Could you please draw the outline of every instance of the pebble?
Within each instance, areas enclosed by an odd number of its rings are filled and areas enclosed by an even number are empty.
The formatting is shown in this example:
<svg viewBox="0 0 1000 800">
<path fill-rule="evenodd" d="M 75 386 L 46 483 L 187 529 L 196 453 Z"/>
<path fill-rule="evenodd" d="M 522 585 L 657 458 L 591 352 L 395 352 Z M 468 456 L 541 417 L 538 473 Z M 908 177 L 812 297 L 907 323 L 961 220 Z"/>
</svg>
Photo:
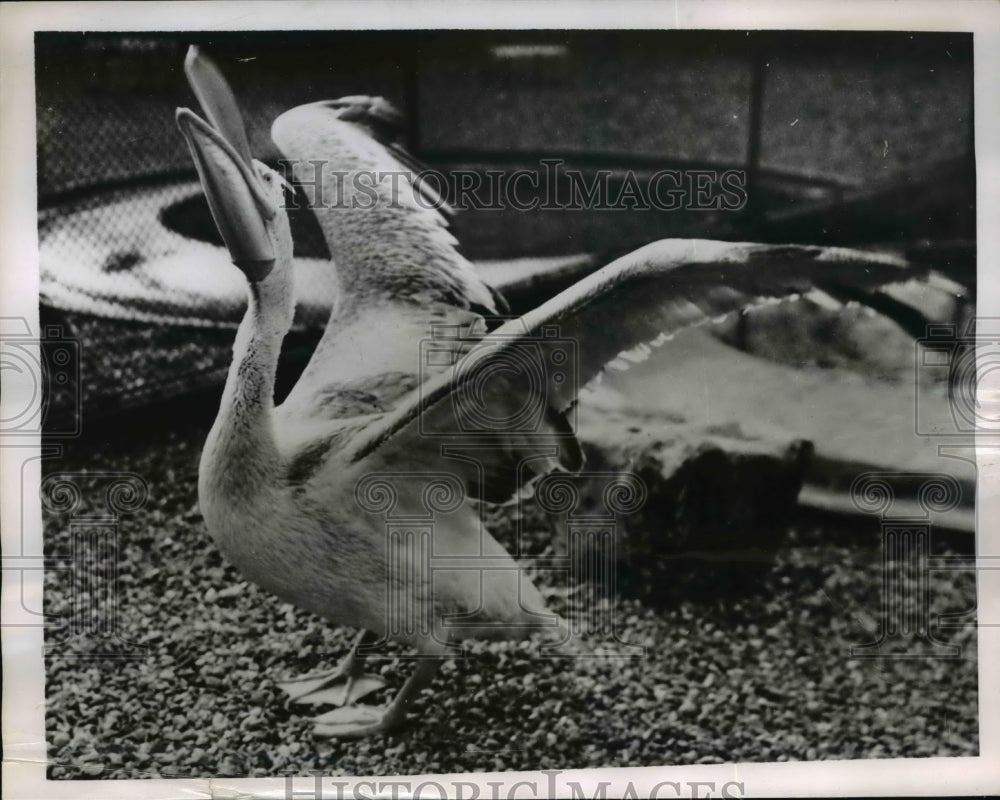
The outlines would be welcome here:
<svg viewBox="0 0 1000 800">
<path fill-rule="evenodd" d="M 627 642 L 657 641 L 641 661 L 543 659 L 530 648 L 479 642 L 467 659 L 453 661 L 413 706 L 411 728 L 387 740 L 328 743 L 312 739 L 308 708 L 288 708 L 273 683 L 283 675 L 315 670 L 321 653 L 335 664 L 357 632 L 327 627 L 312 615 L 287 607 L 245 581 L 224 561 L 191 513 L 202 430 L 197 430 L 188 448 L 147 446 L 115 460 L 115 468 L 147 475 L 164 513 L 154 525 L 140 515 L 121 524 L 123 570 L 143 578 L 120 586 L 122 634 L 131 642 L 148 638 L 149 653 L 136 661 L 83 669 L 78 660 L 49 655 L 46 669 L 50 775 L 109 778 L 171 773 L 194 777 L 319 769 L 370 774 L 538 769 L 552 764 L 585 767 L 702 763 L 767 757 L 829 759 L 881 753 L 885 757 L 975 754 L 977 747 L 976 660 L 892 662 L 883 674 L 842 657 L 861 634 L 854 617 L 869 601 L 881 574 L 880 553 L 874 548 L 827 544 L 824 530 L 799 530 L 799 543 L 785 554 L 762 591 L 733 594 L 717 585 L 711 598 L 682 598 L 664 608 L 648 606 L 622 596 L 617 634 Z M 931 577 L 936 613 L 972 607 L 976 590 L 948 576 Z M 46 530 L 47 548 L 70 553 L 68 529 L 51 523 Z M 388 660 L 373 667 L 398 687 L 411 665 Z M 70 587 L 55 575 L 45 603 L 66 604 Z M 975 630 L 954 629 L 944 634 L 974 653 Z M 833 601 L 820 590 L 834 573 Z M 70 456 L 57 461 L 59 472 L 74 469 Z M 158 481 L 168 466 L 176 472 L 175 482 Z M 92 463 L 93 453 L 78 457 L 80 467 Z M 815 624 L 823 635 L 802 637 Z M 153 560 L 156 576 L 143 575 Z"/>
</svg>

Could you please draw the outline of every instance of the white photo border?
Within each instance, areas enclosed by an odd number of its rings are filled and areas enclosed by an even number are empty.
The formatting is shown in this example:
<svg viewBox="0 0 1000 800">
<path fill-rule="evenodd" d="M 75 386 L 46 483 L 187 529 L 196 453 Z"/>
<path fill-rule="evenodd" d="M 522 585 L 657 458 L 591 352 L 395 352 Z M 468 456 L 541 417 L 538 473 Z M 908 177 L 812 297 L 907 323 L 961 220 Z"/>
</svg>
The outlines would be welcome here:
<svg viewBox="0 0 1000 800">
<path fill-rule="evenodd" d="M 674 28 L 968 31 L 974 34 L 978 287 L 978 315 L 1000 317 L 1000 235 L 1000 95 L 995 82 L 1000 72 L 1000 5 L 973 0 L 945 3 L 916 0 L 824 3 L 729 1 L 518 3 L 515 15 L 509 4 L 436 2 L 223 2 L 8 3 L 0 5 L 0 105 L 0 318 L 22 317 L 38 331 L 38 274 L 33 36 L 35 31 L 282 30 L 468 28 L 566 28 L 617 29 Z M 673 782 L 692 795 L 734 781 L 741 783 L 743 796 L 976 795 L 1000 792 L 1000 568 L 978 570 L 980 755 L 976 757 L 739 764 L 565 771 L 558 773 L 481 773 L 458 776 L 424 776 L 443 786 L 450 796 L 478 785 L 481 797 L 492 797 L 498 782 L 501 797 L 520 781 L 516 796 L 548 795 L 554 779 L 557 792 L 566 796 L 570 779 L 592 798 L 602 782 L 610 782 L 605 796 L 620 797 L 630 783 L 638 797 L 648 797 L 658 783 Z M 45 701 L 41 627 L 12 628 L 24 612 L 21 603 L 40 608 L 42 580 L 40 571 L 34 580 L 3 581 L 3 795 L 11 800 L 144 798 L 287 797 L 285 778 L 46 781 Z M 40 473 L 40 441 L 0 442 L 0 518 L 4 556 L 42 553 L 41 512 L 37 502 Z M 979 447 L 976 557 L 1000 557 L 997 531 L 1000 518 L 1000 450 Z M 4 376 L 2 403 L 18 403 L 24 387 L 16 375 Z M 377 796 L 377 779 L 336 779 L 347 798 L 353 785 L 364 784 L 361 795 Z M 332 781 L 325 797 L 338 797 Z M 297 780 L 296 792 L 308 788 Z M 422 776 L 410 776 L 414 787 Z"/>
</svg>

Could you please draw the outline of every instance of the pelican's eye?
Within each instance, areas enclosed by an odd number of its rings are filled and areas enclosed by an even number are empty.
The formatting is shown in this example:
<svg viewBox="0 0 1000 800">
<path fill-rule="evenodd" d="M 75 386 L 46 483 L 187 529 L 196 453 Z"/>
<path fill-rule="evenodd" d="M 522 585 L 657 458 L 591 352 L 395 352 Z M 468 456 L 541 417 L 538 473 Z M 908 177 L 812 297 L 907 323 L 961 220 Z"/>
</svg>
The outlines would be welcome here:
<svg viewBox="0 0 1000 800">
<path fill-rule="evenodd" d="M 256 164 L 258 174 L 263 183 L 270 189 L 277 185 L 281 187 L 285 192 L 294 193 L 294 189 L 290 183 L 278 172 L 259 162 Z"/>
<path fill-rule="evenodd" d="M 296 195 L 295 187 L 281 174 L 275 171 L 269 171 L 267 178 L 267 184 L 269 188 L 278 187 L 275 191 L 281 195 L 281 199 L 286 204 L 294 205 L 294 199 Z"/>
<path fill-rule="evenodd" d="M 286 182 L 282 176 L 261 162 L 254 159 L 255 171 L 259 181 L 260 197 L 266 208 L 268 220 L 272 218 L 279 208 L 285 205 L 285 195 L 283 189 Z"/>
</svg>

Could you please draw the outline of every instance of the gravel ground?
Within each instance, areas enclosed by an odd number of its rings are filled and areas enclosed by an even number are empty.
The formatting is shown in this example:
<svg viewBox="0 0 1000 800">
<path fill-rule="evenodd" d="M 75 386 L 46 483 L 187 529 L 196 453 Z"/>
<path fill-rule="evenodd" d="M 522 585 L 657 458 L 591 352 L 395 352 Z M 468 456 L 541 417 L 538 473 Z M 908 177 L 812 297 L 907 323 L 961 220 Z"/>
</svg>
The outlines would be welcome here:
<svg viewBox="0 0 1000 800">
<path fill-rule="evenodd" d="M 98 513 L 110 481 L 98 472 L 133 472 L 149 485 L 146 505 L 123 517 L 119 529 L 119 629 L 123 639 L 146 650 L 138 659 L 86 658 L 101 648 L 95 637 L 49 630 L 46 668 L 49 774 L 52 779 L 279 775 L 318 769 L 330 774 L 390 774 L 783 760 L 972 755 L 978 752 L 976 637 L 974 627 L 933 627 L 935 637 L 961 646 L 958 659 L 851 659 L 850 646 L 875 640 L 881 599 L 881 560 L 877 530 L 844 530 L 804 523 L 793 527 L 775 565 L 750 584 L 720 581 L 711 566 L 687 568 L 658 607 L 627 597 L 618 598 L 617 627 L 621 640 L 646 647 L 645 658 L 564 662 L 544 659 L 529 645 L 477 643 L 466 658 L 448 663 L 416 704 L 413 725 L 395 737 L 351 742 L 314 741 L 309 717 L 288 711 L 274 681 L 335 662 L 346 652 L 355 631 L 332 628 L 244 583 L 207 538 L 196 504 L 197 461 L 212 409 L 202 409 L 141 427 L 98 436 L 115 442 L 98 456 L 92 441 L 46 463 L 48 474 L 72 472 L 83 504 L 75 513 Z M 962 614 L 976 606 L 972 571 L 930 573 L 932 614 Z M 69 515 L 48 511 L 45 553 L 54 559 L 72 560 Z M 56 614 L 70 610 L 70 574 L 54 570 L 47 575 L 46 612 Z M 412 667 L 406 663 L 388 659 L 378 666 L 396 689 Z M 533 547 L 543 549 L 547 535 L 539 525 Z M 538 583 L 552 587 L 551 575 L 539 574 Z M 98 558 L 84 574 L 100 575 Z"/>
</svg>

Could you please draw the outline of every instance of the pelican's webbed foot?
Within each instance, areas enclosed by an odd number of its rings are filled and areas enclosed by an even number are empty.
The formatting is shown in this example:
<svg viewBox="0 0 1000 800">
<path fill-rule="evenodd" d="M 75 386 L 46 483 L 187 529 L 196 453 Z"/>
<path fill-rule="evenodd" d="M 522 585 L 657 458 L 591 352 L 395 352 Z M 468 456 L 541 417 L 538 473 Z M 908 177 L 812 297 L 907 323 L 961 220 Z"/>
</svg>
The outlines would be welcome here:
<svg viewBox="0 0 1000 800">
<path fill-rule="evenodd" d="M 407 721 L 407 710 L 423 688 L 429 685 L 440 664 L 439 658 L 431 658 L 420 661 L 414 671 L 388 707 L 346 706 L 317 717 L 314 733 L 319 738 L 354 738 L 394 732 Z"/>
<path fill-rule="evenodd" d="M 386 734 L 398 730 L 406 721 L 406 714 L 394 704 L 388 707 L 356 706 L 346 706 L 317 717 L 315 721 L 314 735 L 320 738 L 359 738 L 379 734 Z"/>
<path fill-rule="evenodd" d="M 341 706 L 350 705 L 372 693 L 385 687 L 386 683 L 380 676 L 367 673 L 352 674 L 341 667 L 327 672 L 314 673 L 280 682 L 278 687 L 289 696 L 289 703 L 319 705 L 327 704 Z"/>
<path fill-rule="evenodd" d="M 380 676 L 362 672 L 363 660 L 358 653 L 358 649 L 371 635 L 366 631 L 362 631 L 347 657 L 333 670 L 315 673 L 289 679 L 278 684 L 279 688 L 288 695 L 290 703 L 299 704 L 349 706 L 368 695 L 383 688 L 387 684 Z"/>
</svg>

